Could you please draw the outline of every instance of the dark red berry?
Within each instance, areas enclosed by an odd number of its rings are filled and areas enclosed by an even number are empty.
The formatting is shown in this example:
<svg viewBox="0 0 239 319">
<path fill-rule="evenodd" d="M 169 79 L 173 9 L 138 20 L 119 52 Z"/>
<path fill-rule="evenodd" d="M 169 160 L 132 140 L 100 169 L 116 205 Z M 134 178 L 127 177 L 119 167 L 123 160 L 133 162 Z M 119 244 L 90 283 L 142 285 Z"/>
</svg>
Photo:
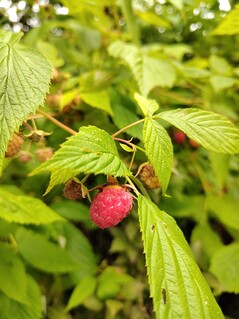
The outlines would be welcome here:
<svg viewBox="0 0 239 319">
<path fill-rule="evenodd" d="M 175 131 L 173 134 L 173 141 L 177 144 L 183 144 L 185 142 L 186 138 L 186 137 L 185 133 L 184 133 L 180 131 Z"/>
</svg>

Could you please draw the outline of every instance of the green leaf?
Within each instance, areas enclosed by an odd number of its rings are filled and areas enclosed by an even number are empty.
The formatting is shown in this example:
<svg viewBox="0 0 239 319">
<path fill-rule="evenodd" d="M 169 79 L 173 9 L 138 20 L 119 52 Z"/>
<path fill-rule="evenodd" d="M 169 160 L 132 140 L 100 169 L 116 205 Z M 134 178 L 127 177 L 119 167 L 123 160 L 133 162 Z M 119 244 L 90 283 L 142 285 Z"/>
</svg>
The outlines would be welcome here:
<svg viewBox="0 0 239 319">
<path fill-rule="evenodd" d="M 218 114 L 212 112 L 204 111 L 194 108 L 189 108 L 185 109 L 177 109 L 163 112 L 159 113 L 159 117 L 170 123 L 176 127 L 181 130 L 190 138 L 194 140 L 200 144 L 207 149 L 215 152 L 222 153 L 234 154 L 239 153 L 239 130 L 226 118 Z"/>
<path fill-rule="evenodd" d="M 212 168 L 218 184 L 219 188 L 222 189 L 226 182 L 229 171 L 229 167 L 230 155 L 226 154 L 219 154 L 212 152 L 210 152 L 209 155 L 209 159 L 211 163 Z"/>
<path fill-rule="evenodd" d="M 1 313 L 0 315 L 2 319 L 42 319 L 42 306 L 41 293 L 38 285 L 29 275 L 27 278 L 27 293 L 28 305 L 17 302 L 14 300 L 10 299 L 5 295 L 0 293 L 0 305 Z"/>
<path fill-rule="evenodd" d="M 49 83 L 52 73 L 52 66 L 44 56 L 34 49 L 29 49 L 16 43 L 21 39 L 22 33 L 17 35 L 8 32 L 0 31 L 0 95 L 1 99 L 0 110 L 1 117 L 0 118 L 0 174 L 2 170 L 3 160 L 8 142 L 11 138 L 14 131 L 17 131 L 22 122 L 27 118 L 30 113 L 34 113 L 39 106 L 43 104 L 45 95 L 49 87 Z"/>
<path fill-rule="evenodd" d="M 10 298 L 15 300 L 21 303 L 28 303 L 27 294 L 27 278 L 25 269 L 24 265 L 15 252 L 11 248 L 4 244 L 0 244 L 0 257 L 1 255 L 0 264 L 0 290 L 4 293 Z"/>
<path fill-rule="evenodd" d="M 137 116 L 135 108 L 135 106 L 132 101 L 127 97 L 119 94 L 115 91 L 111 90 L 111 93 L 112 107 L 114 115 L 112 118 L 114 122 L 118 127 L 120 129 L 140 120 L 139 116 Z M 130 134 L 131 136 L 136 137 L 141 140 L 142 140 L 142 133 L 143 125 L 144 124 L 140 123 L 139 124 L 131 127 L 126 130 L 126 133 Z"/>
<path fill-rule="evenodd" d="M 140 17 L 143 21 L 147 22 L 147 23 L 155 25 L 159 27 L 163 27 L 167 29 L 171 29 L 171 25 L 167 20 L 160 16 L 155 12 L 149 11 L 139 11 L 139 10 L 135 12 L 136 15 Z"/>
<path fill-rule="evenodd" d="M 131 44 L 126 44 L 120 41 L 116 41 L 109 46 L 108 50 L 110 55 L 114 56 L 114 57 L 123 59 L 129 66 L 136 80 L 140 90 L 140 92 L 143 96 L 147 96 L 151 89 L 157 86 L 168 87 L 172 87 L 176 76 L 174 68 L 167 61 L 163 60 L 156 59 L 148 56 L 146 52 L 135 46 Z"/>
<path fill-rule="evenodd" d="M 145 119 L 143 131 L 143 139 L 147 156 L 154 169 L 155 173 L 158 178 L 162 188 L 163 193 L 165 194 L 169 181 L 173 164 L 173 148 L 171 140 L 167 132 L 159 123 L 154 120 L 150 118 L 146 117 Z"/>
<path fill-rule="evenodd" d="M 156 315 L 157 319 L 174 319 L 183 318 L 214 319 L 224 318 L 220 308 L 217 304 L 209 287 L 193 258 L 191 251 L 181 231 L 177 225 L 174 219 L 161 210 L 150 200 L 140 195 L 138 200 L 140 225 L 143 240 L 151 294 L 153 298 Z"/>
<path fill-rule="evenodd" d="M 16 235 L 16 239 L 18 246 L 19 253 L 23 256 L 25 260 L 29 262 L 32 266 L 43 271 L 51 273 L 62 273 L 71 271 L 77 268 L 77 264 L 70 256 L 67 251 L 61 248 L 57 245 L 47 240 L 47 238 L 42 235 L 33 232 L 22 228 L 17 231 Z"/>
<path fill-rule="evenodd" d="M 44 194 L 45 195 L 49 193 L 52 189 L 55 186 L 60 184 L 65 183 L 70 179 L 76 175 L 74 169 L 53 169 L 52 168 L 51 173 L 49 184 Z"/>
<path fill-rule="evenodd" d="M 174 5 L 177 9 L 182 10 L 184 2 L 183 0 L 169 0 L 170 3 Z"/>
<path fill-rule="evenodd" d="M 218 197 L 220 196 L 212 195 L 212 194 L 207 196 L 207 205 L 208 209 L 212 211 L 223 224 L 235 229 L 239 230 L 239 215 L 238 213 L 239 201 L 237 197 L 232 195 L 233 194 L 223 194 L 225 195 Z"/>
<path fill-rule="evenodd" d="M 239 4 L 237 4 L 232 11 L 230 11 L 220 24 L 219 24 L 217 28 L 210 33 L 213 35 L 232 35 L 239 34 L 239 22 L 238 18 L 239 14 Z"/>
<path fill-rule="evenodd" d="M 201 195 L 184 195 L 180 194 L 180 196 L 169 197 L 165 197 L 161 204 L 161 208 L 166 211 L 172 216 L 176 218 L 180 218 L 189 217 L 197 221 L 201 221 L 201 215 L 205 208 L 205 197 Z"/>
<path fill-rule="evenodd" d="M 113 112 L 110 103 L 108 92 L 105 90 L 101 91 L 99 91 L 88 93 L 82 92 L 80 95 L 81 99 L 88 104 L 93 107 L 95 107 L 102 110 L 107 112 L 108 114 L 113 115 Z"/>
<path fill-rule="evenodd" d="M 31 174 L 32 175 L 39 173 L 46 170 L 56 172 L 58 169 L 58 173 L 64 171 L 69 171 L 70 173 L 67 177 L 68 179 L 82 172 L 86 173 L 103 174 L 109 174 L 116 177 L 121 176 L 127 176 L 131 174 L 119 157 L 116 145 L 111 136 L 105 131 L 94 126 L 88 126 L 86 127 L 82 127 L 77 134 L 71 137 L 64 143 L 62 145 L 61 149 L 56 152 L 50 160 L 44 163 L 34 170 Z"/>
<path fill-rule="evenodd" d="M 63 221 L 65 220 L 46 205 L 46 204 L 39 199 L 35 198 L 25 195 L 21 195 L 13 194 L 8 190 L 3 187 L 0 187 L 0 206 L 1 204 L 0 216 L 1 218 L 10 222 L 14 222 L 22 224 L 36 224 L 34 225 L 45 224 L 59 221 Z"/>
<path fill-rule="evenodd" d="M 73 225 L 69 223 L 65 223 L 60 225 L 60 234 L 66 239 L 66 243 L 65 248 L 69 255 L 78 265 L 77 270 L 78 274 L 78 278 L 81 279 L 88 275 L 92 275 L 96 272 L 97 268 L 96 263 L 96 258 L 92 247 L 90 243 L 84 234 L 78 229 Z M 81 213 L 79 210 L 79 214 Z"/>
<path fill-rule="evenodd" d="M 230 88 L 236 84 L 237 84 L 237 80 L 236 78 L 221 76 L 214 76 L 209 79 L 211 80 L 209 80 L 215 92 L 217 93 L 225 89 L 226 89 Z"/>
<path fill-rule="evenodd" d="M 36 45 L 38 50 L 51 62 L 53 66 L 57 68 L 62 66 L 63 64 L 64 66 L 64 61 L 59 55 L 59 53 L 57 49 L 52 43 L 46 42 L 40 39 L 41 40 L 38 40 Z"/>
<path fill-rule="evenodd" d="M 95 277 L 84 277 L 75 288 L 72 293 L 71 295 L 68 303 L 65 310 L 68 311 L 77 306 L 81 304 L 86 299 L 92 295 L 96 287 L 97 282 Z"/>
<path fill-rule="evenodd" d="M 211 265 L 210 270 L 218 279 L 222 285 L 225 291 L 232 293 L 239 293 L 239 243 L 234 243 L 223 247 L 214 254 L 211 260 Z"/>
<path fill-rule="evenodd" d="M 62 199 L 61 201 L 54 202 L 50 207 L 60 215 L 68 220 L 71 220 L 75 222 L 82 222 L 86 224 L 91 228 L 92 228 L 92 222 L 89 217 L 89 206 L 87 206 L 81 202 L 69 200 L 65 199 L 67 200 Z"/>
<path fill-rule="evenodd" d="M 97 297 L 101 300 L 112 299 L 116 297 L 119 293 L 121 289 L 121 285 L 130 281 L 134 278 L 122 272 L 122 269 L 110 266 L 108 266 L 101 274 L 99 277 L 99 283 L 97 291 Z"/>
<path fill-rule="evenodd" d="M 211 258 L 213 254 L 219 250 L 223 245 L 219 236 L 208 224 L 198 224 L 198 225 L 194 227 L 191 238 L 191 243 L 198 242 L 202 245 L 203 250 L 209 258 Z"/>
<path fill-rule="evenodd" d="M 219 75 L 225 76 L 230 75 L 232 74 L 233 70 L 232 66 L 230 65 L 226 59 L 219 56 L 212 54 L 209 59 L 210 69 L 215 73 Z"/>
<path fill-rule="evenodd" d="M 141 109 L 145 117 L 146 116 L 152 116 L 159 108 L 159 107 L 158 103 L 154 100 L 150 100 L 143 97 L 136 93 L 134 96 L 134 97 Z"/>
</svg>

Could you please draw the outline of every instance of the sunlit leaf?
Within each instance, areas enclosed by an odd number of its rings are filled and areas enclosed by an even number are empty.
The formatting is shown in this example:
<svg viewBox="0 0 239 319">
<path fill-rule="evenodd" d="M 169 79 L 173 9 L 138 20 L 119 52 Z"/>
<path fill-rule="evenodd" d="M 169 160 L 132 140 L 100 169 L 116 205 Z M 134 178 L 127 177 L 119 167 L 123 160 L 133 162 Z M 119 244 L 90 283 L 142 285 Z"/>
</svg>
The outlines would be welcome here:
<svg viewBox="0 0 239 319">
<path fill-rule="evenodd" d="M 140 226 L 142 234 L 150 287 L 151 296 L 153 297 L 154 307 L 157 319 L 176 319 L 180 318 L 215 319 L 224 318 L 222 313 L 214 298 L 213 294 L 199 269 L 193 257 L 190 249 L 180 229 L 177 225 L 174 219 L 161 210 L 150 200 L 140 195 L 138 203 L 139 205 L 138 213 L 139 211 Z"/>
<path fill-rule="evenodd" d="M 162 188 L 163 193 L 165 193 L 168 185 L 171 174 L 173 163 L 173 148 L 171 140 L 166 130 L 156 121 L 150 118 L 146 117 L 143 130 L 143 139 L 147 156 L 154 169 L 155 173 L 158 178 Z"/>
<path fill-rule="evenodd" d="M 22 224 L 36 224 L 34 225 L 45 224 L 60 221 L 65 221 L 62 217 L 56 213 L 51 209 L 43 202 L 39 199 L 25 195 L 21 195 L 13 194 L 9 191 L 3 187 L 0 187 L 0 203 L 1 207 L 0 212 L 0 218 L 1 218 L 10 222 L 14 222 Z"/>
<path fill-rule="evenodd" d="M 237 4 L 234 8 L 234 9 L 230 11 L 220 24 L 212 32 L 213 35 L 232 35 L 239 34 L 239 18 L 238 20 L 239 12 L 239 4 Z"/>
<path fill-rule="evenodd" d="M 68 179 L 82 172 L 87 173 L 102 174 L 110 174 L 114 176 L 126 176 L 131 174 L 119 157 L 115 142 L 107 132 L 94 126 L 89 126 L 85 127 L 81 127 L 79 133 L 69 138 L 53 156 L 50 160 L 41 165 L 32 172 L 32 175 L 38 173 L 45 171 L 50 171 L 56 174 L 64 171 L 64 176 L 67 176 Z M 61 183 L 65 179 L 61 179 Z M 68 170 L 69 176 L 67 173 Z"/>
<path fill-rule="evenodd" d="M 239 130 L 226 118 L 218 114 L 193 108 L 188 108 L 184 109 L 177 109 L 163 112 L 159 113 L 159 117 L 170 123 L 176 127 L 181 130 L 190 138 L 194 140 L 201 145 L 207 149 L 215 152 L 222 153 L 234 154 L 239 153 Z"/>
<path fill-rule="evenodd" d="M 172 87 L 175 80 L 176 75 L 174 69 L 169 62 L 165 60 L 161 60 L 148 56 L 147 52 L 146 52 L 135 46 L 131 44 L 127 44 L 119 41 L 116 41 L 110 45 L 108 49 L 110 54 L 115 57 L 123 59 L 129 66 L 136 80 L 140 90 L 140 92 L 143 96 L 147 96 L 152 89 L 157 86 L 168 87 Z"/>
<path fill-rule="evenodd" d="M 154 100 L 147 99 L 140 95 L 136 93 L 134 96 L 134 97 L 141 109 L 145 117 L 146 116 L 150 116 L 154 114 L 158 109 L 159 107 L 158 103 Z"/>
<path fill-rule="evenodd" d="M 11 138 L 13 134 L 27 117 L 30 113 L 34 113 L 39 106 L 43 104 L 45 95 L 47 92 L 49 87 L 49 83 L 52 73 L 52 66 L 44 56 L 37 51 L 20 45 L 18 43 L 23 33 L 18 33 L 12 34 L 8 32 L 0 31 L 0 115 L 0 174 L 2 169 L 2 164 L 8 142 Z"/>
</svg>

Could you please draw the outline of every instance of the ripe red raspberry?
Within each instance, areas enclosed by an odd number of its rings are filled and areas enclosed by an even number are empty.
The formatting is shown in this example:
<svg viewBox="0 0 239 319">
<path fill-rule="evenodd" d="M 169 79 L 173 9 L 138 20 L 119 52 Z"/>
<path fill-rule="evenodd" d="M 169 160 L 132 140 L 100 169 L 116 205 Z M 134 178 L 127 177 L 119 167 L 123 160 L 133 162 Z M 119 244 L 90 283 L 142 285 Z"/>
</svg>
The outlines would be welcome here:
<svg viewBox="0 0 239 319">
<path fill-rule="evenodd" d="M 185 133 L 184 133 L 180 131 L 175 131 L 173 134 L 173 139 L 176 144 L 183 144 L 185 141 L 186 137 Z"/>
<path fill-rule="evenodd" d="M 95 224 L 101 228 L 106 228 L 111 227 L 116 225 L 124 219 L 129 213 L 132 208 L 133 200 L 131 193 L 130 193 L 121 186 L 113 186 L 111 185 L 106 187 L 94 197 L 93 201 L 90 207 L 90 218 Z"/>
</svg>

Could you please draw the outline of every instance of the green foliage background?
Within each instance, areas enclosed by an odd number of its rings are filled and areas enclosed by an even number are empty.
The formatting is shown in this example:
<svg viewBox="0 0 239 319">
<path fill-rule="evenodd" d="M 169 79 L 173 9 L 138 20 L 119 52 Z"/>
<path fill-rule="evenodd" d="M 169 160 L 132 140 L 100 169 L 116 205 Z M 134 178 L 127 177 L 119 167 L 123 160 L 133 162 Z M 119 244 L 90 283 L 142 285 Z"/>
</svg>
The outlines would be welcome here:
<svg viewBox="0 0 239 319">
<path fill-rule="evenodd" d="M 25 34 L 0 31 L 0 166 L 2 170 L 0 192 L 0 317 L 4 319 L 129 318 L 136 319 L 159 318 L 239 318 L 239 262 L 238 258 L 239 222 L 239 167 L 238 158 L 239 146 L 238 121 L 238 63 L 239 27 L 238 23 L 239 5 L 234 5 L 229 13 L 220 11 L 217 1 L 202 3 L 198 1 L 150 1 L 105 0 L 79 1 L 65 0 L 60 3 L 69 9 L 69 15 L 59 15 L 59 4 L 54 2 L 36 7 L 30 0 L 24 10 L 18 9 L 21 30 L 26 30 Z M 89 199 L 73 201 L 66 199 L 63 194 L 64 183 L 74 176 L 80 180 L 90 173 L 84 187 L 91 189 L 106 182 L 106 174 L 115 175 L 121 183 L 131 180 L 141 192 L 130 215 L 119 226 L 106 230 L 98 230 L 89 219 Z M 161 189 L 149 190 L 135 176 L 140 165 L 150 160 L 161 183 Z M 25 143 L 15 158 L 4 158 L 8 142 L 18 128 L 25 136 Z M 1 8 L 1 21 L 5 29 L 17 27 Z M 182 144 L 178 144 L 173 136 L 180 129 L 188 135 Z M 56 154 L 43 164 L 40 155 L 49 150 Z M 38 25 L 31 24 L 29 18 L 37 18 Z M 200 144 L 196 147 L 190 144 L 192 139 Z M 133 144 L 137 150 L 132 164 L 131 158 L 135 150 Z M 128 128 L 116 135 L 124 127 Z"/>
</svg>

